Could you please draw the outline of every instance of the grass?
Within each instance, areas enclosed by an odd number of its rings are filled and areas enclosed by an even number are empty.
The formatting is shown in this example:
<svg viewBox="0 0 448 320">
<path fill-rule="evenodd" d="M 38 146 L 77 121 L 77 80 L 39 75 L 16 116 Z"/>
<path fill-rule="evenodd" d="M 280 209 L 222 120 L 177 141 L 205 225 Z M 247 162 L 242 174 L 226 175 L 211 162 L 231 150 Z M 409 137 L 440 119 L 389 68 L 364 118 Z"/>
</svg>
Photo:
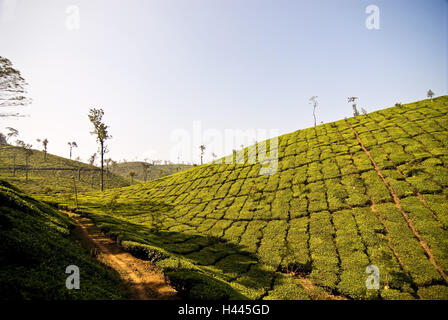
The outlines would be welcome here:
<svg viewBox="0 0 448 320">
<path fill-rule="evenodd" d="M 261 164 L 249 164 L 247 149 L 237 155 L 245 161 L 238 164 L 205 164 L 142 184 L 96 192 L 86 192 L 79 195 L 80 210 L 93 219 L 97 225 L 137 256 L 153 261 L 168 277 L 184 297 L 199 299 L 306 299 L 333 295 L 356 299 L 448 299 L 447 283 L 436 267 L 448 274 L 447 196 L 448 138 L 448 96 L 406 104 L 280 136 L 277 150 L 279 158 L 278 171 L 271 175 L 260 175 Z M 380 273 L 380 289 L 366 289 L 366 267 L 372 264 L 378 266 Z M 74 208 L 74 201 L 62 193 L 45 199 Z M 430 260 L 421 242 L 426 243 L 434 258 Z M 297 275 L 311 281 L 312 285 L 304 285 Z M 363 148 L 370 152 L 373 163 Z"/>
</svg>

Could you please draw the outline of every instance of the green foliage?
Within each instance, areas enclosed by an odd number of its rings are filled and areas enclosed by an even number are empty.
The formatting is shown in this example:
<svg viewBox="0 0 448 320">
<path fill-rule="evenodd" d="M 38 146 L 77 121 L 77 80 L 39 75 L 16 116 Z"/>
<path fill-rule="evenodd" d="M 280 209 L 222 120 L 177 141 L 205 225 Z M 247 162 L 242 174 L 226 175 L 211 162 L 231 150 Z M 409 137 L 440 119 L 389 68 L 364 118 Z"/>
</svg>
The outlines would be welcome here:
<svg viewBox="0 0 448 320">
<path fill-rule="evenodd" d="M 407 104 L 299 131 L 279 137 L 278 152 L 279 157 L 278 172 L 268 176 L 260 175 L 261 164 L 247 164 L 246 151 L 244 164 L 225 164 L 219 161 L 199 166 L 142 184 L 107 190 L 103 193 L 82 191 L 78 197 L 80 209 L 91 217 L 100 228 L 123 244 L 126 249 L 143 258 L 154 260 L 184 297 L 226 299 L 242 298 L 255 299 L 306 299 L 310 297 L 328 297 L 327 293 L 346 296 L 352 299 L 408 299 L 445 296 L 447 285 L 426 254 L 416 234 L 427 243 L 438 265 L 447 273 L 448 180 L 447 165 L 448 97 L 440 97 L 424 103 Z M 380 270 L 380 290 L 365 289 L 367 265 L 376 265 Z M 69 195 L 57 194 L 45 198 L 61 205 L 75 206 Z M 297 274 L 312 282 L 314 289 L 295 281 Z M 355 130 L 373 160 L 364 151 L 351 127 Z M 405 217 L 409 218 L 416 230 L 411 229 Z M 398 210 L 395 201 L 399 202 L 405 215 Z M 381 175 L 375 170 L 374 163 L 379 167 Z M 249 146 L 246 150 L 253 150 L 257 146 Z M 384 176 L 390 191 L 380 176 Z"/>
<path fill-rule="evenodd" d="M 17 189 L 0 180 L 0 299 L 120 299 L 125 297 L 121 290 L 119 277 L 97 262 L 77 244 L 69 239 L 72 224 L 66 216 L 46 205 L 28 196 Z M 82 284 L 79 290 L 68 290 L 65 286 L 66 277 L 65 268 L 70 265 L 75 265 L 80 268 L 82 276 L 81 280 Z"/>
</svg>

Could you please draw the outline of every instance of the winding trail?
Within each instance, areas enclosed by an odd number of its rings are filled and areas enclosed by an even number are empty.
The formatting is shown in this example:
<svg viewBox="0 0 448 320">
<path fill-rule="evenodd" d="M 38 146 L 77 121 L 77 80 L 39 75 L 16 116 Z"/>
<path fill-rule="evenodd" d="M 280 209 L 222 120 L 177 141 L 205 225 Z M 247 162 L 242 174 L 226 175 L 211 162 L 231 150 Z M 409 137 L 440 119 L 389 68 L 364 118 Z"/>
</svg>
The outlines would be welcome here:
<svg viewBox="0 0 448 320">
<path fill-rule="evenodd" d="M 116 271 L 122 280 L 124 286 L 127 290 L 131 299 L 136 300 L 170 300 L 177 299 L 177 293 L 167 282 L 162 272 L 149 262 L 136 258 L 129 253 L 125 251 L 114 241 L 106 236 L 90 219 L 71 212 L 63 211 L 66 214 L 75 222 L 76 226 L 72 233 L 72 237 L 77 241 L 100 261 Z"/>
</svg>

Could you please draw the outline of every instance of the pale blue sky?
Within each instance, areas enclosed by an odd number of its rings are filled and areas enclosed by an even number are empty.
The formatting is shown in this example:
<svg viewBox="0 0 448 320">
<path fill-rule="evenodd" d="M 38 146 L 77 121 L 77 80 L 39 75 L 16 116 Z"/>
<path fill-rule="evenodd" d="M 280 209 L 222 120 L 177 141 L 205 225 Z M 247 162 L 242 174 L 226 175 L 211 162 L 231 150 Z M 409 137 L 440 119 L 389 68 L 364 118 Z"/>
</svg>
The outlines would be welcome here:
<svg viewBox="0 0 448 320">
<path fill-rule="evenodd" d="M 447 76 L 448 2 L 443 0 L 322 0 L 318 1 L 280 0 L 130 0 L 126 1 L 0 0 L 0 10 L 8 3 L 8 14 L 0 14 L 0 54 L 10 59 L 28 81 L 33 104 L 21 110 L 30 116 L 16 120 L 2 120 L 0 130 L 9 125 L 19 129 L 21 139 L 36 145 L 35 139 L 48 137 L 50 153 L 68 156 L 67 141 L 76 140 L 80 147 L 74 152 L 84 160 L 96 151 L 95 138 L 89 134 L 88 108 L 102 107 L 113 138 L 110 142 L 110 156 L 116 160 L 152 158 L 167 159 L 173 146 L 170 136 L 176 129 L 192 130 L 194 121 L 201 121 L 203 129 L 278 129 L 281 134 L 312 126 L 312 110 L 307 100 L 313 95 L 319 96 L 318 121 L 331 122 L 353 114 L 346 97 L 354 95 L 360 97 L 358 105 L 372 111 L 391 106 L 397 102 L 405 103 L 425 98 L 426 91 L 430 88 L 438 95 L 447 95 Z M 380 8 L 380 30 L 369 30 L 365 27 L 366 7 L 372 3 Z M 66 29 L 68 5 L 77 5 L 80 11 L 80 30 Z M 199 150 L 193 159 L 198 162 Z"/>
</svg>

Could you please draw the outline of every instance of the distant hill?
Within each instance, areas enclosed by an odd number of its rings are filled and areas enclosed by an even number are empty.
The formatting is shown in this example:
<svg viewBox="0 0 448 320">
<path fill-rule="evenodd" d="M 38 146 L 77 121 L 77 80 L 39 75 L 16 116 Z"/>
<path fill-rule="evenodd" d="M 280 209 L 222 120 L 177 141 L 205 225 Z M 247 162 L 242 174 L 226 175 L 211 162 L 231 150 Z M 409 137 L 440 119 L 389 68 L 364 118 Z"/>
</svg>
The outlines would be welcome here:
<svg viewBox="0 0 448 320">
<path fill-rule="evenodd" d="M 28 180 L 26 182 L 26 163 L 25 154 L 22 148 L 13 146 L 0 146 L 0 179 L 5 180 L 27 192 L 34 194 L 47 194 L 73 192 L 74 188 L 73 176 L 75 177 L 78 192 L 84 192 L 98 190 L 100 187 L 100 169 L 94 166 L 50 154 L 48 154 L 45 160 L 43 151 L 33 150 L 29 159 Z M 126 178 L 106 171 L 104 175 L 105 179 L 104 185 L 106 189 L 131 185 Z"/>
<path fill-rule="evenodd" d="M 117 163 L 108 167 L 112 173 L 120 175 L 124 177 L 129 180 L 129 172 L 134 171 L 136 174 L 134 178 L 134 182 L 137 181 L 144 182 L 153 180 L 185 170 L 193 167 L 192 165 L 180 164 L 155 165 L 144 162 L 134 161 L 136 162 L 127 162 Z"/>
<path fill-rule="evenodd" d="M 245 147 L 241 164 L 209 163 L 142 184 L 81 195 L 80 200 L 81 210 L 93 218 L 98 226 L 121 241 L 130 251 L 153 260 L 166 274 L 181 294 L 194 298 L 215 299 L 235 298 L 266 299 L 448 299 L 448 96 L 393 107 L 279 136 L 278 146 L 265 147 L 278 152 L 278 170 L 269 175 L 261 175 L 262 164 L 248 161 L 249 150 L 254 150 L 256 146 Z M 378 289 L 366 287 L 367 270 L 378 273 Z M 54 199 L 61 204 L 65 199 Z"/>
</svg>

